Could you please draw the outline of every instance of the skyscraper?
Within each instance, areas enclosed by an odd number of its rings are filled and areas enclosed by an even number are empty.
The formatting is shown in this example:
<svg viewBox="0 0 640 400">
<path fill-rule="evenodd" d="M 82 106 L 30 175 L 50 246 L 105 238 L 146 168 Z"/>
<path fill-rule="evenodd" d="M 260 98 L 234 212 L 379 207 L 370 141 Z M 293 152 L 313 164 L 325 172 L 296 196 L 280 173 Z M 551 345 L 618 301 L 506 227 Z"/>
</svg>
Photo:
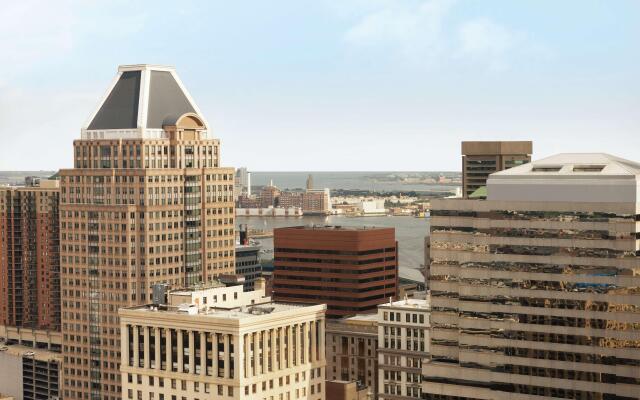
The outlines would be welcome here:
<svg viewBox="0 0 640 400">
<path fill-rule="evenodd" d="M 166 283 L 175 287 L 210 281 L 220 274 L 234 273 L 233 168 L 220 168 L 220 141 L 212 137 L 210 127 L 172 67 L 144 65 L 121 66 L 106 95 L 82 129 L 81 139 L 74 141 L 74 168 L 61 171 L 61 198 L 60 202 L 62 317 L 64 368 L 63 398 L 68 399 L 121 399 L 118 308 L 149 302 L 153 283 Z"/>
<path fill-rule="evenodd" d="M 22 328 L 53 330 L 60 331 L 60 288 L 59 237 L 59 182 L 55 180 L 28 179 L 25 186 L 0 188 L 0 325 Z"/>
<path fill-rule="evenodd" d="M 486 200 L 440 199 L 432 200 L 430 286 L 432 307 L 430 360 L 423 364 L 423 398 L 443 400 L 478 399 L 543 399 L 624 400 L 637 399 L 640 392 L 640 318 L 639 197 L 640 164 L 604 154 L 561 154 L 490 175 L 488 180 Z"/>
<path fill-rule="evenodd" d="M 462 173 L 463 185 L 462 189 L 463 197 L 467 198 L 479 188 L 485 186 L 488 176 L 492 173 L 527 163 L 531 161 L 532 147 L 532 141 L 463 141 L 461 145 L 462 163 Z"/>
</svg>

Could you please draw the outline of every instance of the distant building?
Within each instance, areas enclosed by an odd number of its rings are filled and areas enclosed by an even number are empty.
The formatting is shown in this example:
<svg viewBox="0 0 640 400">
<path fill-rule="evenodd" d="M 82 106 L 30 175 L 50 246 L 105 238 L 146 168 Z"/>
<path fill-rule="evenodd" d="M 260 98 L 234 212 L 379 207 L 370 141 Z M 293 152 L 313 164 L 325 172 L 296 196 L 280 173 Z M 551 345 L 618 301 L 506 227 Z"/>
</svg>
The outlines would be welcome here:
<svg viewBox="0 0 640 400">
<path fill-rule="evenodd" d="M 640 362 L 640 274 L 639 214 L 640 208 L 640 164 L 606 154 L 574 154 L 557 155 L 492 174 L 487 181 L 487 200 L 437 199 L 432 200 L 430 286 L 432 298 L 431 358 L 423 367 L 423 396 L 445 400 L 464 399 L 638 399 L 640 392 L 639 368 Z"/>
<path fill-rule="evenodd" d="M 234 182 L 234 192 L 236 200 L 241 194 L 246 194 L 249 198 L 251 195 L 251 173 L 247 171 L 247 167 L 241 167 L 236 170 Z"/>
<path fill-rule="evenodd" d="M 462 163 L 463 197 L 467 198 L 479 188 L 486 185 L 487 178 L 492 173 L 527 163 L 531 161 L 532 147 L 532 141 L 463 141 L 461 145 Z"/>
<path fill-rule="evenodd" d="M 330 191 L 329 189 L 308 189 L 303 193 L 302 202 L 302 209 L 305 215 L 312 215 L 316 214 L 325 215 L 330 214 L 332 209 Z"/>
<path fill-rule="evenodd" d="M 361 201 L 358 205 L 359 212 L 363 215 L 386 215 L 385 202 L 382 198 L 378 200 L 367 200 Z"/>
<path fill-rule="evenodd" d="M 28 177 L 26 181 L 27 185 L 19 187 L 0 187 L 0 325 L 38 329 L 49 329 L 59 331 L 61 327 L 59 206 L 60 200 L 59 181 Z"/>
<path fill-rule="evenodd" d="M 269 185 L 264 187 L 258 196 L 259 202 L 261 208 L 276 207 L 277 205 L 277 200 L 280 195 L 280 190 L 275 186 L 274 186 L 272 180 Z"/>
<path fill-rule="evenodd" d="M 236 274 L 244 277 L 244 290 L 249 291 L 254 290 L 254 284 L 257 278 L 261 276 L 262 269 L 259 254 L 261 247 L 256 245 L 241 244 L 236 246 L 235 251 L 235 256 Z"/>
<path fill-rule="evenodd" d="M 264 283 L 260 280 L 256 291 L 244 292 L 242 286 L 227 287 L 213 284 L 207 287 L 173 291 L 168 294 L 167 304 L 154 304 L 120 309 L 122 353 L 121 366 L 123 398 L 128 399 L 224 399 L 288 399 L 325 400 L 325 342 L 324 305 L 310 305 L 306 306 L 278 303 L 265 296 Z"/>
<path fill-rule="evenodd" d="M 353 381 L 358 382 L 358 385 L 368 387 L 373 395 L 377 393 L 378 377 L 378 360 L 377 356 L 378 342 L 378 314 L 361 314 L 356 316 L 339 319 L 327 320 L 326 325 L 326 357 L 327 361 L 326 376 L 327 380 L 333 380 L 346 382 Z"/>
<path fill-rule="evenodd" d="M 303 208 L 303 199 L 304 193 L 302 192 L 284 191 L 280 193 L 278 200 L 278 207 L 283 208 L 293 208 L 291 207 Z"/>
<path fill-rule="evenodd" d="M 423 361 L 429 356 L 430 336 L 430 304 L 428 299 L 405 299 L 378 306 L 378 400 L 421 399 L 421 378 Z"/>
<path fill-rule="evenodd" d="M 313 176 L 310 174 L 309 174 L 306 181 L 306 189 L 309 190 L 313 190 L 314 188 L 313 180 Z"/>
<path fill-rule="evenodd" d="M 398 268 L 397 245 L 394 228 L 378 228 L 327 226 L 300 226 L 274 229 L 274 262 L 273 289 L 276 300 L 312 304 L 327 303 L 327 316 L 332 317 L 354 315 L 368 311 L 375 312 L 376 306 L 397 295 L 398 281 Z"/>
</svg>

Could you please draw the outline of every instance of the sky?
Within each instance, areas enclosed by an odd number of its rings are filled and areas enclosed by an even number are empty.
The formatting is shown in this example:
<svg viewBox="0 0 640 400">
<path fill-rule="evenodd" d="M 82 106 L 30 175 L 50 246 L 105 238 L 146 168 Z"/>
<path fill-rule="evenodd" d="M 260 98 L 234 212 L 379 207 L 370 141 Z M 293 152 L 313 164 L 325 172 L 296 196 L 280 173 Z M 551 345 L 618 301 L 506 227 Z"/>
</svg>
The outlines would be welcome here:
<svg viewBox="0 0 640 400">
<path fill-rule="evenodd" d="M 80 138 L 80 128 L 97 105 L 117 71 L 118 65 L 144 63 L 173 65 L 221 142 L 222 165 L 261 171 L 387 171 L 459 170 L 461 140 L 533 140 L 535 159 L 561 152 L 606 152 L 640 162 L 640 1 L 540 0 L 422 0 L 138 1 L 5 1 L 0 12 L 0 170 L 53 170 L 72 167 L 72 141 Z"/>
</svg>

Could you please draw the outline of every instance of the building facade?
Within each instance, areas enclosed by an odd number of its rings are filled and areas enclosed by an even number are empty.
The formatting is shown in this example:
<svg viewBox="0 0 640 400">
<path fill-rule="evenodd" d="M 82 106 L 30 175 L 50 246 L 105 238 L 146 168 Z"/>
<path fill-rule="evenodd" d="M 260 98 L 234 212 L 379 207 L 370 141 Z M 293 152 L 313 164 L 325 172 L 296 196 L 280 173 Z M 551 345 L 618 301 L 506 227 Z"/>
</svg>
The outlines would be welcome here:
<svg viewBox="0 0 640 400">
<path fill-rule="evenodd" d="M 257 245 L 241 244 L 236 246 L 235 251 L 235 257 L 236 275 L 244 276 L 244 290 L 249 291 L 254 290 L 255 282 L 261 275 L 262 271 L 262 267 L 259 254 L 261 247 Z"/>
<path fill-rule="evenodd" d="M 527 163 L 531 161 L 532 147 L 532 141 L 463 141 L 461 145 L 462 163 L 462 189 L 463 197 L 467 198 L 479 188 L 485 186 L 489 175 L 496 172 Z"/>
<path fill-rule="evenodd" d="M 493 174 L 488 180 L 486 200 L 441 199 L 432 201 L 431 234 L 431 272 L 430 279 L 432 314 L 431 358 L 423 367 L 423 396 L 428 399 L 481 399 L 485 400 L 528 399 L 630 400 L 640 398 L 640 332 L 640 267 L 638 233 L 640 164 L 604 154 L 562 154 Z"/>
<path fill-rule="evenodd" d="M 378 360 L 377 356 L 378 342 L 378 318 L 376 314 L 368 314 L 338 319 L 328 320 L 326 324 L 326 357 L 327 363 L 326 374 L 327 380 L 346 382 L 356 382 L 358 387 L 366 386 L 372 394 L 377 393 L 377 386 Z"/>
<path fill-rule="evenodd" d="M 218 274 L 235 274 L 234 251 L 233 168 L 220 168 L 220 141 L 213 138 L 205 120 L 172 67 L 141 65 L 121 66 L 105 97 L 82 130 L 82 138 L 74 142 L 74 168 L 60 171 L 61 186 L 60 205 L 62 319 L 64 366 L 64 399 L 102 399 L 115 400 L 121 398 L 120 365 L 120 325 L 117 312 L 118 308 L 148 303 L 152 285 L 165 282 L 173 287 L 212 281 Z"/>
<path fill-rule="evenodd" d="M 61 398 L 61 380 L 62 358 L 60 353 L 33 346 L 26 346 L 8 343 L 0 345 L 0 389 L 3 394 L 12 396 L 15 400 L 48 400 Z M 47 345 L 47 343 L 37 343 L 41 345 Z"/>
<path fill-rule="evenodd" d="M 26 187 L 0 187 L 0 325 L 36 329 L 60 330 L 60 302 L 59 209 L 60 189 L 58 180 L 31 179 Z"/>
<path fill-rule="evenodd" d="M 394 228 L 379 228 L 324 226 L 274 228 L 274 261 L 273 284 L 274 296 L 277 301 L 297 302 L 311 304 L 327 304 L 327 316 L 332 318 L 358 314 L 365 312 L 375 312 L 376 306 L 397 295 L 398 279 L 398 255 Z"/>
<path fill-rule="evenodd" d="M 378 306 L 378 400 L 387 400 L 421 399 L 421 377 L 423 360 L 429 356 L 430 338 L 430 309 L 429 298 L 425 299 L 407 299 L 384 304 Z"/>
<path fill-rule="evenodd" d="M 259 280 L 257 291 L 244 292 L 242 286 L 227 287 L 214 285 L 193 290 L 183 290 L 169 293 L 167 305 L 159 304 L 121 309 L 122 355 L 121 367 L 124 399 L 160 400 L 183 399 L 298 399 L 325 400 L 324 316 L 325 306 L 301 306 L 277 303 L 265 296 L 263 280 Z"/>
</svg>

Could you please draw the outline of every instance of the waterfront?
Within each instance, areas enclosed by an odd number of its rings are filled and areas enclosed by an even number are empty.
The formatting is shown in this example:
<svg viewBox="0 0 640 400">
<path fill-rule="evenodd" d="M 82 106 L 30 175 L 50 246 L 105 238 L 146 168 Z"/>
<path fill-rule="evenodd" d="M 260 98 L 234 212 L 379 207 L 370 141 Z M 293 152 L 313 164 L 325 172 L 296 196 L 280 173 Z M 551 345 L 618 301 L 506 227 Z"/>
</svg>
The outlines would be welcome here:
<svg viewBox="0 0 640 400">
<path fill-rule="evenodd" d="M 329 216 L 275 217 L 237 217 L 237 224 L 247 224 L 250 229 L 272 230 L 273 228 L 316 224 L 323 224 L 345 226 L 366 226 L 389 227 L 395 228 L 399 249 L 399 264 L 401 268 L 418 268 L 424 262 L 424 237 L 428 234 L 429 226 L 429 219 L 400 216 L 385 216 L 351 217 L 337 216 Z M 258 239 L 265 250 L 273 249 L 273 238 L 268 238 Z"/>
</svg>

